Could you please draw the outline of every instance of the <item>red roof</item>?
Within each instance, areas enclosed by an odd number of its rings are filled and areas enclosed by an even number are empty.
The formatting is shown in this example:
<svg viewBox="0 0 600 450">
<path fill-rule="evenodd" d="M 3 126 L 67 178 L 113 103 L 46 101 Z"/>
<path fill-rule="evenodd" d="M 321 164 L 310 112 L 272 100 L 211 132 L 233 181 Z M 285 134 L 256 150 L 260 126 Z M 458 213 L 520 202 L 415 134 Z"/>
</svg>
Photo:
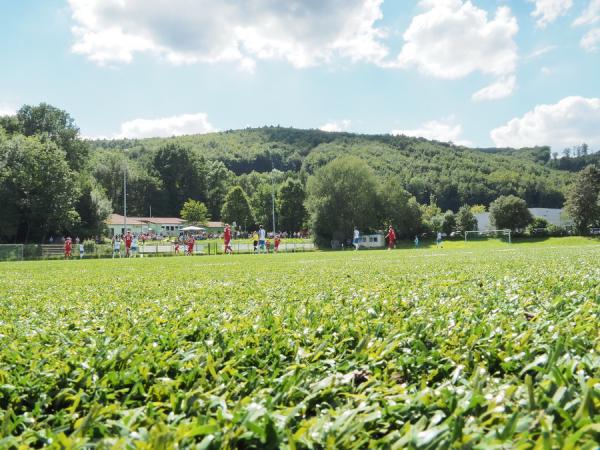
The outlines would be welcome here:
<svg viewBox="0 0 600 450">
<path fill-rule="evenodd" d="M 209 221 L 207 222 L 206 223 L 206 227 L 211 228 L 222 228 L 224 227 L 224 223 L 222 222 L 213 221 Z"/>
<path fill-rule="evenodd" d="M 184 220 L 180 218 L 170 217 L 151 217 L 153 218 L 145 217 L 139 217 L 141 218 L 136 218 L 138 219 L 145 222 L 156 224 L 181 224 L 185 222 Z"/>
<path fill-rule="evenodd" d="M 125 221 L 124 216 L 117 214 L 112 214 L 107 218 L 106 223 L 109 225 L 123 225 Z M 130 217 L 128 216 L 126 221 L 128 225 L 145 225 L 146 223 L 141 220 L 137 217 Z"/>
<path fill-rule="evenodd" d="M 145 217 L 141 217 L 127 216 L 127 225 L 147 225 L 148 223 L 157 224 L 173 224 L 177 225 L 182 224 L 185 222 L 183 219 L 171 217 L 151 217 L 153 218 Z M 111 214 L 106 221 L 107 224 L 112 225 L 119 225 L 124 223 L 124 216 L 117 214 Z"/>
</svg>

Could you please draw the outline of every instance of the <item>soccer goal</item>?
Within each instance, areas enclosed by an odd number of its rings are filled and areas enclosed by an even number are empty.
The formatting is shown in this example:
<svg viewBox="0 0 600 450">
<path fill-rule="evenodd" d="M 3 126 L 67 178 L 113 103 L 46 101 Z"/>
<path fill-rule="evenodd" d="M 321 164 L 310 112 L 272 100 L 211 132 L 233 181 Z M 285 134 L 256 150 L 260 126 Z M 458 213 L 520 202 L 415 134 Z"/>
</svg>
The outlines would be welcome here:
<svg viewBox="0 0 600 450">
<path fill-rule="evenodd" d="M 511 229 L 502 229 L 500 230 L 471 231 L 465 231 L 465 243 L 469 241 L 478 241 L 488 239 L 498 239 L 506 242 L 510 244 L 512 242 L 511 237 Z"/>
<path fill-rule="evenodd" d="M 0 261 L 19 261 L 23 260 L 23 244 L 0 244 Z"/>
</svg>

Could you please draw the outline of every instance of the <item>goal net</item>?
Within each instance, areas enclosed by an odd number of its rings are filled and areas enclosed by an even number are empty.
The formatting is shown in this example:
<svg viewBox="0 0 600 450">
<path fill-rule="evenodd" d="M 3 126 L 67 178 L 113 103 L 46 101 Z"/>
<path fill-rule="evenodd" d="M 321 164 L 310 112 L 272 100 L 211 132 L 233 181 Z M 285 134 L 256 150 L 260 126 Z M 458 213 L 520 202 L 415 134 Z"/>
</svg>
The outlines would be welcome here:
<svg viewBox="0 0 600 450">
<path fill-rule="evenodd" d="M 465 231 L 465 242 L 471 241 L 494 240 L 498 240 L 511 244 L 511 229 L 502 229 L 500 230 L 471 231 Z"/>
<path fill-rule="evenodd" d="M 0 261 L 18 261 L 23 260 L 23 244 L 0 244 Z"/>
</svg>

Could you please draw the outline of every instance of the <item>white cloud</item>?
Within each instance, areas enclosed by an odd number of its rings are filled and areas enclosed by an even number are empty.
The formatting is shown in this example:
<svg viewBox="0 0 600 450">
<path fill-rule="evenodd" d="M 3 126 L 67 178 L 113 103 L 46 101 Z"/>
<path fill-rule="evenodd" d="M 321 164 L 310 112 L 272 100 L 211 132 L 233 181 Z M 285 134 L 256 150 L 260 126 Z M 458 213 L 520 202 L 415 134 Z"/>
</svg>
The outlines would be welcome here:
<svg viewBox="0 0 600 450">
<path fill-rule="evenodd" d="M 345 120 L 335 121 L 329 122 L 319 127 L 320 130 L 328 132 L 341 132 L 346 131 L 350 128 L 351 124 L 351 120 L 343 119 Z"/>
<path fill-rule="evenodd" d="M 514 118 L 505 125 L 491 131 L 491 136 L 496 146 L 501 147 L 523 147 L 541 145 L 549 145 L 556 151 L 586 142 L 593 148 L 600 146 L 600 98 L 588 98 L 574 96 L 565 98 L 555 104 L 547 105 L 539 105 L 520 118 Z"/>
<path fill-rule="evenodd" d="M 454 124 L 454 118 L 450 117 L 442 120 L 435 120 L 427 122 L 421 125 L 421 127 L 416 129 L 396 130 L 391 131 L 391 134 L 396 135 L 402 135 L 416 137 L 420 137 L 432 140 L 436 140 L 442 142 L 452 142 L 459 145 L 469 146 L 473 144 L 467 140 L 461 139 L 462 131 L 462 126 L 459 124 Z"/>
<path fill-rule="evenodd" d="M 414 17 L 403 36 L 405 41 L 395 66 L 405 68 L 414 66 L 426 74 L 445 79 L 459 79 L 476 72 L 498 76 L 504 76 L 514 73 L 517 61 L 517 47 L 513 39 L 518 31 L 517 21 L 508 7 L 502 6 L 497 9 L 494 17 L 490 19 L 486 11 L 475 6 L 468 0 L 425 0 L 420 2 L 421 7 L 426 8 L 425 12 Z"/>
<path fill-rule="evenodd" d="M 472 99 L 476 101 L 497 100 L 509 97 L 514 91 L 516 87 L 516 76 L 509 76 L 507 77 L 503 77 L 494 83 L 476 92 L 472 95 Z"/>
<path fill-rule="evenodd" d="M 573 23 L 573 25 L 577 26 L 594 24 L 600 20 L 600 0 L 590 0 L 589 4 L 584 11 Z"/>
<path fill-rule="evenodd" d="M 336 57 L 376 62 L 386 57 L 387 50 L 380 40 L 385 34 L 374 25 L 382 16 L 381 5 L 384 0 L 332 0 L 310 1 L 250 0 L 222 0 L 217 2 L 210 0 L 127 0 L 69 0 L 74 22 L 73 32 L 75 40 L 72 50 L 100 64 L 127 63 L 138 53 L 147 53 L 158 56 L 174 64 L 205 62 L 212 63 L 226 61 L 238 63 L 242 68 L 252 70 L 259 59 L 284 60 L 296 67 L 306 67 L 329 62 Z"/>
<path fill-rule="evenodd" d="M 530 59 L 531 59 L 539 57 L 544 55 L 557 49 L 559 47 L 552 45 L 551 45 L 539 49 L 534 51 L 531 53 L 525 58 Z"/>
<path fill-rule="evenodd" d="M 537 19 L 536 24 L 542 28 L 551 23 L 568 12 L 568 11 L 573 5 L 573 0 L 528 0 L 531 2 L 535 3 L 536 8 L 531 15 Z"/>
<path fill-rule="evenodd" d="M 543 75 L 547 76 L 551 74 L 552 72 L 553 71 L 549 68 L 544 66 L 540 70 Z"/>
<path fill-rule="evenodd" d="M 17 109 L 9 105 L 4 103 L 0 103 L 0 116 L 15 115 L 17 111 Z"/>
<path fill-rule="evenodd" d="M 125 122 L 121 126 L 121 131 L 114 138 L 131 138 L 168 137 L 173 136 L 195 134 L 202 134 L 217 131 L 209 121 L 206 113 L 198 113 L 196 114 L 185 114 L 177 116 L 155 119 L 137 119 Z"/>
<path fill-rule="evenodd" d="M 581 47 L 585 49 L 586 51 L 591 52 L 598 50 L 600 46 L 600 28 L 596 28 L 591 30 L 583 36 L 580 42 Z"/>
</svg>

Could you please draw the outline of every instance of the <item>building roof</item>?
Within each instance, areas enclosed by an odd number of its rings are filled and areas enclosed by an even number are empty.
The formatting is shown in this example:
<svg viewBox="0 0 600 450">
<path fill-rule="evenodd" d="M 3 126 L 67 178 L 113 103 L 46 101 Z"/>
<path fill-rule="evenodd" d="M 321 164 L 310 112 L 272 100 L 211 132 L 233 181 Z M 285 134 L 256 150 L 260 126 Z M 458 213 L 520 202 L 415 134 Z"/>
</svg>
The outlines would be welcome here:
<svg viewBox="0 0 600 450">
<path fill-rule="evenodd" d="M 117 214 L 110 214 L 106 221 L 107 225 L 123 225 L 125 220 L 124 216 Z M 131 217 L 127 216 L 127 225 L 145 225 L 146 223 L 137 217 Z"/>
<path fill-rule="evenodd" d="M 170 217 L 139 217 L 141 218 L 136 218 L 144 222 L 156 224 L 181 224 L 185 222 L 186 221 L 180 218 Z"/>
<path fill-rule="evenodd" d="M 209 221 L 207 222 L 206 223 L 206 227 L 211 228 L 222 228 L 224 227 L 224 223 L 223 222 L 213 221 Z"/>
</svg>

